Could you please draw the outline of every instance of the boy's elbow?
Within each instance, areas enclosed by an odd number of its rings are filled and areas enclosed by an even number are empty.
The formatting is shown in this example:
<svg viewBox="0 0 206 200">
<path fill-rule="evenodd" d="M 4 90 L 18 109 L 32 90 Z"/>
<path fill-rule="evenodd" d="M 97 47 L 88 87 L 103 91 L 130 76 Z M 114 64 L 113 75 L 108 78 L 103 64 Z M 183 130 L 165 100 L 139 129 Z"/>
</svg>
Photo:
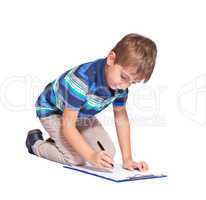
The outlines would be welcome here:
<svg viewBox="0 0 206 200">
<path fill-rule="evenodd" d="M 127 112 L 125 106 L 117 106 L 119 107 L 115 107 L 114 110 L 114 116 L 115 122 L 127 122 L 128 121 L 128 117 Z"/>
</svg>

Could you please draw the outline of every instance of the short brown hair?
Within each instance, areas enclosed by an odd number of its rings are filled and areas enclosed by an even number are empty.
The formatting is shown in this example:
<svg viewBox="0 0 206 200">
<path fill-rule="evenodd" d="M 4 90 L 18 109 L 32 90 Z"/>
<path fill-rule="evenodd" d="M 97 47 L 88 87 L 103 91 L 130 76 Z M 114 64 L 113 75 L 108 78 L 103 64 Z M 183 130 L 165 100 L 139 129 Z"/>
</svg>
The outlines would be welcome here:
<svg viewBox="0 0 206 200">
<path fill-rule="evenodd" d="M 154 68 L 156 59 L 157 51 L 156 44 L 150 39 L 140 35 L 138 34 L 132 33 L 123 37 L 116 45 L 112 50 L 116 55 L 115 63 L 124 66 L 122 67 L 130 66 L 134 67 L 135 65 L 137 68 L 137 74 L 139 74 L 144 78 L 144 82 L 147 82 L 150 78 Z"/>
</svg>

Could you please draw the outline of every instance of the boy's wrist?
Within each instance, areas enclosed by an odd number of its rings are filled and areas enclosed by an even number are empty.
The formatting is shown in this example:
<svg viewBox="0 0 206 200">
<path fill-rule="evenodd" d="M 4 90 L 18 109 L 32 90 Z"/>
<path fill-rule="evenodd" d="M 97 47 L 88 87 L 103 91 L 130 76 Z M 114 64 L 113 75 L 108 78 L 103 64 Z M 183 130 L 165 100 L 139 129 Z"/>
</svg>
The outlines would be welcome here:
<svg viewBox="0 0 206 200">
<path fill-rule="evenodd" d="M 95 158 L 96 152 L 97 151 L 92 151 L 92 153 L 91 151 L 86 159 L 88 162 L 93 163 Z"/>
<path fill-rule="evenodd" d="M 133 160 L 131 156 L 129 157 L 123 158 L 123 163 L 125 163 Z"/>
</svg>

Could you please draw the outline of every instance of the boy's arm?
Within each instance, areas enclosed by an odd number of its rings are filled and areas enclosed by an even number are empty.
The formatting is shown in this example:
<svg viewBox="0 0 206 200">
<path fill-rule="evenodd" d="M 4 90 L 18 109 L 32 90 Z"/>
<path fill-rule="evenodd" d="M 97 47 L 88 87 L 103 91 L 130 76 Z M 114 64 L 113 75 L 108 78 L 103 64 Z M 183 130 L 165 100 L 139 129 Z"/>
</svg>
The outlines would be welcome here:
<svg viewBox="0 0 206 200">
<path fill-rule="evenodd" d="M 117 131 L 118 139 L 122 155 L 122 158 L 124 163 L 128 161 L 128 160 L 132 160 L 131 148 L 130 133 L 130 126 L 128 117 L 126 109 L 126 106 L 116 106 L 114 107 L 113 108 L 114 114 L 114 118 L 116 130 Z"/>
<path fill-rule="evenodd" d="M 62 130 L 65 137 L 76 151 L 84 158 L 96 167 L 105 168 L 111 168 L 111 163 L 113 162 L 111 158 L 106 152 L 102 151 L 97 152 L 93 150 L 85 140 L 76 127 L 76 123 L 78 114 L 78 111 L 75 111 L 69 108 L 65 108 L 63 114 Z"/>
<path fill-rule="evenodd" d="M 130 126 L 128 117 L 126 109 L 126 106 L 116 106 L 114 107 L 113 108 L 114 112 L 115 124 L 116 128 L 121 151 L 122 155 L 123 163 L 123 167 L 130 170 L 137 169 L 141 171 L 146 171 L 148 170 L 148 166 L 146 162 L 142 161 L 141 162 L 137 162 L 133 161 L 132 156 L 131 150 L 130 131 Z"/>
<path fill-rule="evenodd" d="M 92 156 L 95 152 L 94 151 L 86 142 L 76 127 L 76 123 L 78 114 L 78 112 L 70 109 L 69 108 L 65 108 L 63 114 L 63 121 L 62 123 L 63 133 L 66 138 L 70 143 L 75 150 L 82 156 L 87 160 L 90 161 Z"/>
</svg>

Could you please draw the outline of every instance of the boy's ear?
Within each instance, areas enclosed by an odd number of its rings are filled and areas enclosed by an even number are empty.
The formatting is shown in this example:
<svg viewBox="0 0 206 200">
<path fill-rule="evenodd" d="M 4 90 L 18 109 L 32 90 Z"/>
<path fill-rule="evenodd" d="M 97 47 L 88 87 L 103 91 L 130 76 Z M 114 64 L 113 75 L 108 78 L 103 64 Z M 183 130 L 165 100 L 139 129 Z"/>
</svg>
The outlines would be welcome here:
<svg viewBox="0 0 206 200">
<path fill-rule="evenodd" d="M 114 65 L 116 56 L 115 52 L 111 51 L 110 51 L 107 57 L 107 65 L 110 66 Z"/>
</svg>

